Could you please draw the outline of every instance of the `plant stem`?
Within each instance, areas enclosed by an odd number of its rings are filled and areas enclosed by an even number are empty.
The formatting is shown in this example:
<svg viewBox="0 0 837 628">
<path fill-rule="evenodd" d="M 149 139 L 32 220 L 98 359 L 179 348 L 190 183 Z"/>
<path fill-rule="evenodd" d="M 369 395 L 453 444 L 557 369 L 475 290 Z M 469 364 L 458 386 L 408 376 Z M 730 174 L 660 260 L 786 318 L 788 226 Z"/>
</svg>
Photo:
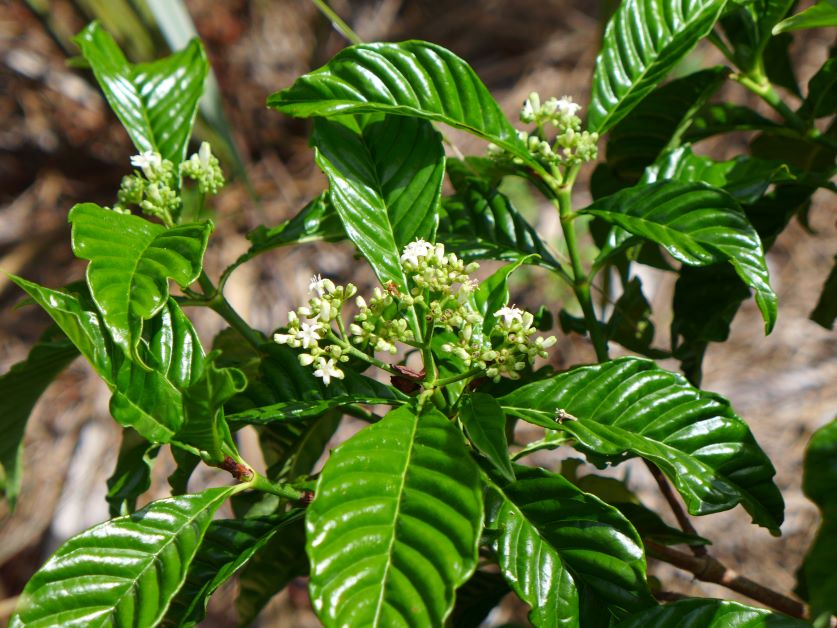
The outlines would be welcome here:
<svg viewBox="0 0 837 628">
<path fill-rule="evenodd" d="M 263 476 L 253 471 L 254 476 L 246 485 L 250 488 L 264 492 L 277 495 L 290 500 L 297 501 L 303 498 L 304 493 L 288 485 L 282 484 L 275 484 Z"/>
<path fill-rule="evenodd" d="M 320 11 L 332 24 L 335 29 L 349 41 L 353 44 L 359 44 L 364 42 L 324 0 L 312 0 L 313 3 Z"/>
<path fill-rule="evenodd" d="M 217 295 L 209 303 L 209 307 L 219 315 L 233 328 L 240 333 L 243 338 L 256 350 L 261 351 L 261 345 L 266 341 L 262 334 L 251 327 L 243 320 L 222 295 Z"/>
<path fill-rule="evenodd" d="M 553 202 L 557 207 L 571 265 L 573 277 L 573 288 L 577 299 L 582 309 L 587 327 L 596 352 L 597 359 L 600 363 L 609 359 L 606 339 L 602 333 L 593 305 L 590 288 L 589 278 L 582 266 L 573 220 L 575 216 L 572 207 L 572 187 L 579 168 L 575 166 L 566 173 L 565 183 L 555 190 Z"/>
<path fill-rule="evenodd" d="M 710 555 L 698 557 L 680 551 L 651 541 L 646 541 L 645 545 L 649 555 L 657 559 L 692 573 L 699 580 L 719 584 L 781 612 L 794 617 L 804 619 L 806 615 L 804 605 L 800 602 L 766 587 L 738 574 Z"/>
<path fill-rule="evenodd" d="M 658 485 L 662 494 L 668 503 L 682 531 L 694 536 L 699 536 L 681 503 L 662 471 L 653 463 L 644 459 L 645 463 Z M 703 546 L 698 545 L 689 547 L 696 557 L 706 556 L 708 550 Z"/>
<path fill-rule="evenodd" d="M 465 372 L 445 378 L 441 378 L 428 383 L 437 388 L 453 383 L 476 376 L 483 372 L 483 369 L 475 368 Z"/>
</svg>

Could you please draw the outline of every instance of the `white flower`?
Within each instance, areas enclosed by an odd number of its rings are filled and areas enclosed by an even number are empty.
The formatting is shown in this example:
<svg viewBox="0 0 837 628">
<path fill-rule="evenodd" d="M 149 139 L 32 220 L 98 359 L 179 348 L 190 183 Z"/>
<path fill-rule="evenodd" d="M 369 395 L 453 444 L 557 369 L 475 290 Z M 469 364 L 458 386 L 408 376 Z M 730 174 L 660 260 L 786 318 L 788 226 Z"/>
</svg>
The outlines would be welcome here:
<svg viewBox="0 0 837 628">
<path fill-rule="evenodd" d="M 210 164 L 210 159 L 212 155 L 211 150 L 210 144 L 205 141 L 201 143 L 198 153 L 199 160 L 203 167 L 207 168 Z"/>
<path fill-rule="evenodd" d="M 561 115 L 568 116 L 575 116 L 581 108 L 581 106 L 573 101 L 572 96 L 564 96 L 559 100 L 557 102 L 557 109 Z"/>
<path fill-rule="evenodd" d="M 316 346 L 321 337 L 319 334 L 320 328 L 319 324 L 302 323 L 300 331 L 297 334 L 297 338 L 301 343 L 303 348 L 307 349 L 313 346 Z"/>
<path fill-rule="evenodd" d="M 300 364 L 303 366 L 308 366 L 313 363 L 314 359 L 313 355 L 303 353 L 299 355 L 298 359 Z"/>
<path fill-rule="evenodd" d="M 334 293 L 335 285 L 330 279 L 323 279 L 321 275 L 319 274 L 313 276 L 309 282 L 309 294 L 315 295 L 316 297 L 321 298 L 326 294 Z"/>
<path fill-rule="evenodd" d="M 496 319 L 503 318 L 503 327 L 509 328 L 514 321 L 522 322 L 523 311 L 513 306 L 511 307 L 505 306 L 495 312 L 494 315 Z"/>
<path fill-rule="evenodd" d="M 319 358 L 319 368 L 314 371 L 314 375 L 321 378 L 326 385 L 329 385 L 332 377 L 339 379 L 343 379 L 344 375 L 343 371 L 337 367 L 333 359 Z"/>
<path fill-rule="evenodd" d="M 408 243 L 405 247 L 401 259 L 402 262 L 407 262 L 414 266 L 418 266 L 420 257 L 426 257 L 434 248 L 432 244 L 422 239 L 417 239 L 416 241 Z"/>
<path fill-rule="evenodd" d="M 147 179 L 153 179 L 155 174 L 159 171 L 162 166 L 162 158 L 160 154 L 153 151 L 145 151 L 130 158 L 131 165 L 142 170 Z"/>
<path fill-rule="evenodd" d="M 273 337 L 274 341 L 279 344 L 286 344 L 295 337 L 288 334 L 284 334 L 276 333 Z"/>
</svg>

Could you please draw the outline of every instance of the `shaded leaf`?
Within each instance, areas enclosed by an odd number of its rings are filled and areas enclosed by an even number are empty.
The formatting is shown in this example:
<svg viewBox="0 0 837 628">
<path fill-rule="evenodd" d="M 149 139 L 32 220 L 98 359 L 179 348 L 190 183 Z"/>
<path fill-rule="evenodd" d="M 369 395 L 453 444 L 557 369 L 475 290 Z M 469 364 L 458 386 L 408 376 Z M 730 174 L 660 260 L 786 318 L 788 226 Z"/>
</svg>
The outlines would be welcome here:
<svg viewBox="0 0 837 628">
<path fill-rule="evenodd" d="M 493 396 L 478 392 L 465 395 L 461 402 L 459 417 L 469 438 L 474 445 L 492 464 L 505 480 L 514 481 L 514 474 L 508 452 L 508 443 L 506 435 L 506 418 L 502 409 Z"/>
<path fill-rule="evenodd" d="M 473 303 L 476 311 L 482 314 L 484 318 L 482 333 L 488 335 L 494 327 L 496 322 L 495 312 L 508 305 L 510 296 L 508 282 L 509 276 L 522 265 L 532 261 L 535 256 L 526 256 L 502 267 L 480 282 L 478 289 L 473 294 Z"/>
<path fill-rule="evenodd" d="M 125 429 L 122 435 L 122 441 L 115 468 L 113 473 L 107 481 L 108 490 L 106 498 L 108 502 L 110 516 L 115 517 L 129 514 L 135 511 L 137 498 L 151 487 L 151 471 L 153 467 L 153 462 L 159 450 L 159 446 L 150 443 L 139 435 L 135 430 Z"/>
<path fill-rule="evenodd" d="M 578 367 L 544 380 L 528 384 L 499 399 L 506 413 L 552 429 L 558 429 L 575 437 L 578 447 L 596 462 L 618 462 L 629 456 L 640 456 L 656 463 L 682 494 L 691 514 L 700 515 L 730 509 L 741 502 L 756 523 L 777 533 L 783 517 L 782 497 L 772 480 L 775 470 L 746 425 L 735 413 L 723 397 L 693 388 L 682 376 L 661 369 L 649 360 L 627 357 L 592 366 Z M 559 409 L 571 418 L 560 421 L 554 420 Z"/>
<path fill-rule="evenodd" d="M 645 563 L 642 545 L 636 532 L 618 511 L 591 495 L 584 493 L 563 477 L 541 469 L 515 466 L 517 481 L 501 487 L 494 484 L 489 492 L 487 526 L 498 531 L 494 546 L 502 572 L 516 593 L 532 608 L 530 619 L 535 626 L 578 626 L 580 610 L 579 589 L 588 588 L 617 616 L 653 605 L 645 580 Z"/>
<path fill-rule="evenodd" d="M 466 581 L 476 567 L 477 549 L 482 520 L 482 498 L 478 470 L 467 451 L 461 433 L 438 410 L 425 410 L 420 417 L 412 408 L 402 407 L 387 414 L 382 421 L 364 429 L 333 451 L 320 476 L 314 500 L 307 510 L 307 549 L 311 562 L 310 594 L 315 611 L 326 626 L 339 625 L 385 626 L 396 625 L 442 625 L 453 605 L 454 589 Z"/>
<path fill-rule="evenodd" d="M 664 0 L 624 0 L 607 24 L 601 49 L 596 61 L 588 120 L 588 127 L 591 131 L 606 132 L 629 113 L 675 66 L 700 40 L 710 32 L 725 6 L 726 0 L 698 0 L 693 2 L 672 4 Z"/>
<path fill-rule="evenodd" d="M 0 481 L 0 487 L 5 495 L 10 509 L 14 510 L 20 488 L 23 460 L 23 436 L 29 416 L 44 391 L 52 382 L 78 355 L 78 350 L 56 327 L 50 327 L 32 348 L 25 360 L 14 365 L 0 377 Z"/>
<path fill-rule="evenodd" d="M 138 151 L 156 151 L 176 166 L 184 160 L 204 83 L 209 67 L 204 50 L 199 40 L 194 39 L 183 50 L 161 60 L 135 65 L 129 63 L 113 39 L 97 22 L 93 22 L 73 39 L 88 62 L 111 107 L 127 131 Z"/>
<path fill-rule="evenodd" d="M 605 327 L 606 334 L 608 338 L 617 342 L 627 349 L 652 357 L 664 357 L 666 353 L 651 347 L 655 333 L 655 327 L 651 317 L 652 313 L 650 305 L 642 292 L 642 281 L 637 277 L 633 277 L 625 287 L 622 294 L 614 305 L 613 311 Z"/>
<path fill-rule="evenodd" d="M 287 528 L 303 518 L 302 510 L 295 510 L 280 516 L 213 521 L 207 529 L 200 547 L 191 564 L 184 585 L 172 601 L 161 626 L 168 627 L 191 627 L 202 621 L 206 614 L 206 607 L 212 594 L 228 580 L 277 534 L 283 534 Z"/>
<path fill-rule="evenodd" d="M 326 65 L 297 79 L 291 87 L 268 97 L 268 105 L 290 115 L 301 117 L 342 115 L 352 113 L 384 113 L 417 117 L 444 123 L 477 135 L 509 150 L 525 160 L 532 160 L 513 128 L 488 90 L 469 66 L 460 58 L 440 46 L 421 41 L 409 41 L 400 43 L 381 43 L 356 45 L 342 50 Z"/>
<path fill-rule="evenodd" d="M 744 282 L 755 290 L 755 299 L 765 321 L 765 333 L 771 332 L 776 316 L 776 296 L 771 287 L 761 242 L 758 235 L 734 198 L 722 190 L 700 183 L 683 184 L 675 181 L 664 181 L 627 189 L 596 202 L 582 211 L 602 218 L 634 234 L 660 244 L 676 259 L 690 266 L 705 266 L 722 262 L 730 263 Z"/>
<path fill-rule="evenodd" d="M 516 260 L 522 256 L 534 254 L 538 255 L 537 263 L 553 270 L 559 269 L 560 265 L 535 230 L 520 214 L 508 198 L 497 189 L 497 182 L 471 172 L 471 163 L 452 159 L 447 161 L 447 172 L 456 191 L 456 196 L 444 198 L 444 212 L 439 227 L 438 238 L 465 260 L 488 259 Z"/>
<path fill-rule="evenodd" d="M 751 131 L 771 129 L 780 127 L 776 123 L 762 116 L 753 110 L 743 106 L 730 103 L 714 103 L 705 106 L 695 115 L 689 128 L 684 132 L 683 140 L 691 142 L 696 142 L 715 135 L 739 131 Z"/>
<path fill-rule="evenodd" d="M 440 136 L 428 122 L 413 118 L 394 116 L 372 117 L 357 130 L 336 121 L 316 120 L 312 140 L 317 149 L 317 163 L 329 178 L 331 202 L 340 218 L 348 236 L 366 258 L 382 283 L 393 282 L 404 292 L 408 290 L 405 276 L 400 264 L 400 256 L 404 246 L 418 237 L 433 241 L 438 221 L 438 208 L 444 171 L 444 152 Z"/>
<path fill-rule="evenodd" d="M 799 112 L 802 116 L 817 118 L 828 116 L 837 112 L 837 58 L 831 56 L 811 79 L 808 85 L 808 94 L 801 107 Z"/>
<path fill-rule="evenodd" d="M 627 618 L 617 624 L 617 628 L 644 628 L 651 625 L 657 628 L 679 628 L 683 626 L 694 626 L 740 628 L 800 628 L 810 625 L 803 621 L 788 617 L 765 609 L 748 606 L 737 602 L 722 600 L 695 598 L 689 598 L 643 611 Z"/>
<path fill-rule="evenodd" d="M 128 356 L 135 356 L 143 321 L 152 317 L 163 307 L 169 295 L 168 278 L 174 279 L 181 287 L 186 287 L 197 279 L 201 271 L 205 249 L 213 225 L 209 222 L 182 225 L 168 229 L 136 216 L 122 214 L 102 208 L 92 203 L 75 205 L 67 217 L 73 226 L 72 232 L 73 250 L 76 256 L 90 261 L 87 270 L 87 281 L 91 294 L 114 341 Z"/>
<path fill-rule="evenodd" d="M 217 509 L 236 488 L 225 487 L 206 490 L 202 493 L 159 500 L 131 515 L 111 520 L 87 530 L 65 542 L 28 582 L 22 595 L 21 604 L 11 622 L 12 626 L 37 625 L 134 626 L 138 628 L 154 625 L 161 619 L 171 600 L 183 584 L 190 564 Z"/>
<path fill-rule="evenodd" d="M 483 625 L 488 615 L 500 602 L 503 597 L 511 591 L 502 574 L 484 571 L 476 571 L 471 578 L 456 591 L 456 602 L 450 617 L 450 625 L 459 628 L 478 628 Z"/>
<path fill-rule="evenodd" d="M 823 286 L 817 305 L 810 315 L 810 319 L 827 329 L 833 329 L 835 319 L 837 319 L 837 257 L 835 257 L 834 264 Z"/>
</svg>

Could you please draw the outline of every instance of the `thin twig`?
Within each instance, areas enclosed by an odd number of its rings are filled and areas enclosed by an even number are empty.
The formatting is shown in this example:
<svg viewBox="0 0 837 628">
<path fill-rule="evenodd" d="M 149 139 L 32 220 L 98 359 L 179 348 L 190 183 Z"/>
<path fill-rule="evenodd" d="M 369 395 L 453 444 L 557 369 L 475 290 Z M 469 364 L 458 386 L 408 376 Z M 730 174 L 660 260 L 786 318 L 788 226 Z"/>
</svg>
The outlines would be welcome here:
<svg viewBox="0 0 837 628">
<path fill-rule="evenodd" d="M 800 602 L 774 590 L 768 588 L 738 574 L 710 555 L 696 556 L 650 541 L 645 541 L 645 546 L 650 556 L 692 573 L 698 580 L 719 584 L 785 614 L 802 619 L 806 618 L 805 606 Z"/>
<path fill-rule="evenodd" d="M 693 536 L 699 536 L 682 504 L 663 473 L 655 464 L 645 459 L 645 463 L 658 485 L 662 494 L 668 503 L 682 531 Z M 701 545 L 689 546 L 693 554 L 697 557 L 706 556 L 707 552 L 706 548 Z"/>
<path fill-rule="evenodd" d="M 329 6 L 325 0 L 312 0 L 313 3 L 330 22 L 337 31 L 353 44 L 359 44 L 364 42 L 333 9 Z"/>
</svg>

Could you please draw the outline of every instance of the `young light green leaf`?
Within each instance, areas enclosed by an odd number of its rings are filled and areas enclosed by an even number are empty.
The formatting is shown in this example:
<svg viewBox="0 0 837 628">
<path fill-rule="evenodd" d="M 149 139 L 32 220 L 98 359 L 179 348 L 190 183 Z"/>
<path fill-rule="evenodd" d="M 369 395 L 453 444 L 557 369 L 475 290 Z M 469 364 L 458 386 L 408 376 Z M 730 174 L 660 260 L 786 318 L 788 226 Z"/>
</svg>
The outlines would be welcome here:
<svg viewBox="0 0 837 628">
<path fill-rule="evenodd" d="M 328 117 L 354 113 L 382 113 L 417 117 L 440 122 L 467 131 L 509 150 L 525 161 L 532 159 L 489 91 L 465 61 L 442 47 L 424 41 L 409 41 L 400 43 L 382 43 L 357 45 L 344 49 L 323 67 L 300 78 L 289 88 L 273 94 L 268 99 L 268 105 L 290 115 L 301 117 L 323 116 Z"/>
<path fill-rule="evenodd" d="M 204 83 L 209 67 L 202 45 L 198 40 L 192 40 L 186 48 L 166 58 L 149 63 L 134 65 L 129 63 L 113 39 L 97 22 L 93 22 L 74 39 L 91 68 L 110 105 L 127 131 L 138 151 L 156 151 L 177 166 L 185 157 Z"/>
<path fill-rule="evenodd" d="M 641 541 L 630 523 L 615 509 L 593 496 L 583 492 L 562 476 L 540 469 L 516 466 L 517 481 L 503 486 L 492 486 L 487 499 L 487 526 L 498 531 L 494 544 L 501 571 L 517 594 L 531 607 L 530 620 L 538 627 L 579 626 L 580 611 L 579 588 L 587 587 L 616 617 L 654 605 L 645 580 L 646 567 Z"/>
<path fill-rule="evenodd" d="M 471 171 L 470 163 L 457 160 L 447 160 L 447 173 L 456 191 L 456 196 L 444 198 L 444 212 L 439 227 L 439 240 L 466 260 L 489 259 L 517 260 L 522 256 L 534 254 L 538 256 L 536 263 L 553 270 L 560 270 L 560 265 L 536 231 L 520 214 L 507 197 L 496 188 L 498 183 Z"/>
<path fill-rule="evenodd" d="M 776 25 L 772 31 L 775 34 L 791 31 L 825 27 L 832 27 L 837 26 L 837 0 L 820 0 L 819 2 L 797 14 L 791 16 Z"/>
<path fill-rule="evenodd" d="M 588 120 L 588 128 L 599 133 L 605 133 L 630 112 L 702 38 L 710 33 L 726 4 L 726 0 L 698 0 L 687 3 L 671 3 L 667 0 L 624 0 L 611 18 L 605 30 L 602 47 L 596 61 Z"/>
<path fill-rule="evenodd" d="M 657 464 L 682 494 L 691 514 L 700 515 L 726 510 L 742 503 L 756 523 L 777 533 L 783 517 L 783 499 L 772 479 L 776 471 L 743 420 L 737 416 L 724 397 L 693 388 L 681 375 L 660 369 L 650 360 L 627 357 L 592 366 L 578 367 L 546 379 L 525 385 L 499 399 L 506 413 L 537 424 L 561 430 L 574 436 L 580 449 L 597 460 L 622 461 L 626 454 L 645 458 Z"/>
<path fill-rule="evenodd" d="M 282 535 L 292 526 L 303 519 L 303 512 L 298 509 L 279 516 L 213 521 L 208 528 L 199 549 L 192 562 L 183 586 L 172 601 L 161 625 L 166 628 L 190 628 L 204 619 L 209 600 L 213 593 L 226 582 L 277 534 Z"/>
<path fill-rule="evenodd" d="M 315 611 L 326 626 L 442 625 L 453 605 L 454 589 L 466 581 L 477 565 L 477 546 L 482 526 L 482 497 L 478 468 L 469 455 L 461 434 L 447 418 L 433 408 L 420 414 L 407 406 L 391 411 L 383 420 L 366 428 L 334 450 L 320 476 L 313 501 L 307 512 L 307 549 L 311 562 L 310 594 Z"/>
<path fill-rule="evenodd" d="M 802 628 L 810 625 L 806 622 L 761 608 L 752 607 L 736 602 L 723 600 L 696 598 L 688 598 L 643 611 L 626 618 L 615 626 L 619 628 L 644 628 L 650 626 L 657 628 L 680 628 L 684 626 L 692 626 L 750 628 Z"/>
<path fill-rule="evenodd" d="M 160 446 L 148 442 L 133 429 L 126 429 L 122 436 L 122 442 L 114 471 L 107 482 L 108 492 L 106 497 L 109 507 L 110 516 L 115 517 L 129 514 L 135 511 L 137 498 L 151 487 L 151 471 Z"/>
<path fill-rule="evenodd" d="M 501 407 L 493 396 L 477 392 L 464 395 L 461 404 L 459 418 L 462 423 L 469 438 L 474 445 L 492 464 L 505 480 L 514 481 L 514 473 L 509 456 L 506 432 L 506 418 Z"/>
<path fill-rule="evenodd" d="M 74 346 L 57 328 L 51 327 L 32 349 L 25 360 L 13 365 L 9 371 L 0 376 L 0 480 L 0 489 L 5 495 L 10 511 L 14 509 L 21 482 L 22 466 L 23 438 L 27 422 L 32 410 L 44 391 L 52 382 L 80 353 Z"/>
<path fill-rule="evenodd" d="M 91 261 L 87 269 L 87 280 L 92 297 L 102 314 L 103 320 L 115 343 L 130 356 L 136 356 L 143 321 L 155 315 L 165 304 L 169 294 L 168 279 L 173 279 L 182 287 L 186 287 L 197 279 L 200 273 L 209 235 L 213 228 L 211 222 L 187 224 L 168 229 L 136 216 L 122 214 L 105 209 L 91 203 L 75 205 L 68 216 L 72 226 L 72 243 L 75 256 Z"/>
<path fill-rule="evenodd" d="M 809 442 L 804 461 L 803 490 L 806 496 L 820 508 L 822 515 L 822 523 L 798 573 L 801 591 L 804 598 L 810 602 L 812 617 L 837 614 L 837 576 L 833 567 L 837 559 L 837 501 L 834 492 L 834 487 L 837 482 L 837 419 L 816 431 Z"/>
<path fill-rule="evenodd" d="M 664 181 L 658 183 L 634 186 L 596 202 L 582 211 L 602 218 L 634 234 L 660 244 L 676 259 L 690 266 L 705 266 L 722 262 L 729 262 L 743 281 L 755 291 L 755 298 L 765 322 L 765 334 L 772 330 L 776 316 L 776 296 L 771 287 L 761 241 L 757 233 L 734 198 L 723 190 L 701 183 L 684 184 L 674 181 Z"/>
<path fill-rule="evenodd" d="M 10 625 L 18 627 L 33 625 L 133 626 L 139 628 L 155 625 L 163 616 L 171 600 L 184 583 L 188 570 L 215 512 L 237 487 L 207 489 L 202 493 L 159 500 L 136 513 L 97 525 L 64 543 L 27 584 L 22 595 L 20 605 Z"/>
<path fill-rule="evenodd" d="M 438 223 L 438 209 L 444 170 L 444 151 L 440 136 L 428 122 L 414 118 L 395 116 L 372 116 L 357 130 L 338 122 L 320 119 L 315 121 L 313 142 L 317 149 L 317 163 L 329 178 L 331 202 L 339 215 L 348 236 L 367 259 L 382 283 L 393 282 L 404 292 L 409 289 L 399 260 L 403 247 L 417 238 L 433 241 Z"/>
</svg>

